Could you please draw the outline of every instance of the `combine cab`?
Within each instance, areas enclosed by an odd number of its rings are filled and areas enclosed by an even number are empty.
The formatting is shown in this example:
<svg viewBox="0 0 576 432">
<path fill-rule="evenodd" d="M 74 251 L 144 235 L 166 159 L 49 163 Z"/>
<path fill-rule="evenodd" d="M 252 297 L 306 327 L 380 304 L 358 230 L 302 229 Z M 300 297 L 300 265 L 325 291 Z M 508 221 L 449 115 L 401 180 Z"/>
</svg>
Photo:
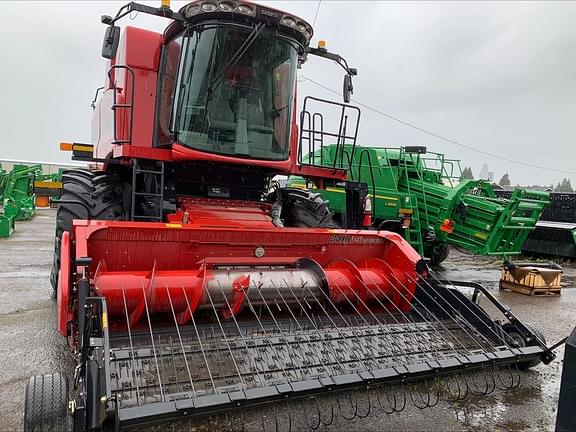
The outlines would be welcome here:
<svg viewBox="0 0 576 432">
<path fill-rule="evenodd" d="M 100 170 L 66 170 L 62 176 L 63 187 L 58 212 L 52 281 L 57 299 L 59 332 L 69 340 L 77 363 L 72 385 L 62 373 L 32 377 L 26 395 L 25 430 L 63 430 L 71 419 L 75 431 L 114 429 L 244 410 L 302 399 L 317 407 L 319 396 L 359 390 L 383 392 L 388 385 L 424 380 L 430 396 L 417 399 L 419 407 L 433 405 L 440 393 L 453 400 L 518 385 L 518 369 L 554 359 L 542 336 L 523 323 L 479 285 L 465 284 L 472 297 L 463 294 L 463 283 L 444 281 L 428 270 L 427 262 L 396 232 L 340 229 L 321 195 L 279 186 L 272 181 L 276 175 L 301 175 L 323 188 L 331 181 L 347 182 L 347 169 L 319 166 L 305 161 L 297 135 L 295 95 L 296 69 L 312 54 L 334 60 L 345 69 L 344 99 L 349 101 L 354 71 L 340 56 L 309 45 L 313 28 L 300 18 L 258 4 L 228 0 L 194 1 L 177 12 L 130 3 L 115 16 L 101 18 L 108 25 L 102 54 L 109 59 L 107 81 L 94 106 L 94 144 L 64 143 L 76 159 L 100 164 Z M 127 27 L 121 36 L 116 21 L 134 11 L 172 19 L 163 34 Z M 316 100 L 341 112 L 337 140 L 354 140 L 359 111 L 350 105 Z M 363 218 L 366 210 L 360 185 L 349 181 L 351 218 Z M 387 412 L 400 411 L 407 401 L 403 386 L 382 405 Z M 504 315 L 497 322 L 477 305 L 481 294 Z M 478 373 L 450 385 L 445 377 L 467 371 Z M 313 429 L 329 420 L 316 417 L 307 425 Z M 306 105 L 301 118 L 312 115 Z"/>
<path fill-rule="evenodd" d="M 427 152 L 425 147 L 381 148 L 365 148 L 339 144 L 323 146 L 312 153 L 309 159 L 324 166 L 343 167 L 350 166 L 349 175 L 351 179 L 367 183 L 365 195 L 370 197 L 372 218 L 368 221 L 373 228 L 392 230 L 402 234 L 421 255 L 431 258 L 432 264 L 438 264 L 448 257 L 448 245 L 452 245 L 478 255 L 509 256 L 520 254 L 522 246 L 548 203 L 548 193 L 518 189 L 505 198 L 497 196 L 489 182 L 481 180 L 460 180 L 461 172 L 459 161 L 446 159 L 442 154 Z M 311 189 L 330 202 L 331 207 L 339 216 L 339 221 L 351 227 L 355 227 L 347 213 L 346 189 L 337 182 L 322 190 Z M 309 184 L 302 178 L 291 178 L 289 183 L 292 187 L 309 188 Z M 311 136 L 321 136 L 321 131 L 311 130 Z"/>
</svg>

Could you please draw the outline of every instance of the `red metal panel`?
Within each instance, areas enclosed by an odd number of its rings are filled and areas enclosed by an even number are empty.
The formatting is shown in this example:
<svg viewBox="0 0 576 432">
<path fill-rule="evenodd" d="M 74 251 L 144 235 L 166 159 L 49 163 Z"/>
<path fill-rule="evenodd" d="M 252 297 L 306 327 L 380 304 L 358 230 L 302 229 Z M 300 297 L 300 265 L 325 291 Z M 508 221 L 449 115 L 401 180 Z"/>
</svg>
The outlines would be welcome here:
<svg viewBox="0 0 576 432">
<path fill-rule="evenodd" d="M 72 320 L 73 311 L 69 308 L 69 304 L 71 285 L 71 260 L 70 233 L 66 231 L 62 233 L 60 249 L 60 266 L 58 278 L 57 299 L 58 330 L 62 336 L 67 336 L 67 323 Z"/>
<path fill-rule="evenodd" d="M 236 158 L 234 157 L 199 151 L 189 148 L 176 143 L 172 147 L 173 160 L 178 161 L 182 161 L 193 160 L 208 161 L 225 164 L 224 163 L 255 166 L 262 167 L 269 167 L 279 173 L 288 173 L 292 163 L 290 159 L 283 161 L 276 161 Z"/>
<path fill-rule="evenodd" d="M 172 154 L 170 150 L 156 148 L 150 147 L 145 147 L 126 145 L 120 145 L 114 147 L 113 153 L 113 157 L 117 158 L 121 157 L 126 158 L 138 158 L 155 160 L 168 161 L 172 161 Z"/>
<path fill-rule="evenodd" d="M 155 32 L 135 27 L 127 26 L 124 30 L 119 46 L 116 64 L 124 64 L 133 68 L 147 70 L 156 72 L 158 68 L 160 56 L 160 49 L 163 38 L 162 34 Z"/>
<path fill-rule="evenodd" d="M 127 297 L 127 306 L 131 314 L 131 323 L 137 322 L 142 311 L 143 297 L 147 297 L 151 312 L 167 311 L 171 302 L 180 322 L 185 322 L 193 311 L 187 303 L 197 302 L 206 280 L 210 279 L 215 270 L 224 266 L 245 266 L 265 270 L 263 266 L 294 266 L 301 257 L 316 261 L 323 269 L 334 303 L 350 302 L 363 311 L 366 303 L 375 300 L 386 303 L 393 302 L 391 306 L 404 312 L 409 311 L 417 277 L 415 268 L 420 257 L 398 234 L 388 232 L 324 229 L 278 228 L 269 223 L 254 224 L 251 220 L 235 220 L 234 224 L 224 225 L 223 220 L 216 218 L 209 227 L 202 221 L 185 224 L 102 221 L 74 221 L 76 256 L 90 256 L 93 260 L 92 266 L 93 280 L 100 294 L 107 298 L 111 315 L 122 313 L 123 295 Z M 245 290 L 238 291 L 232 313 L 236 313 L 242 308 Z M 246 207 L 247 212 L 255 209 Z"/>
<path fill-rule="evenodd" d="M 105 91 L 97 107 L 98 114 L 94 114 L 92 128 L 98 128 L 99 132 L 93 132 L 93 138 L 97 138 L 95 156 L 103 159 L 113 153 L 115 149 L 112 143 L 114 136 L 113 126 L 116 121 L 116 139 L 121 140 L 128 140 L 130 136 L 130 128 L 132 127 L 131 145 L 135 146 L 151 148 L 153 139 L 155 108 L 157 91 L 157 73 L 163 36 L 158 33 L 132 27 L 127 27 L 122 34 L 114 64 L 128 66 L 134 73 L 134 94 L 132 99 L 132 75 L 124 69 L 115 69 L 113 73 L 113 84 L 116 88 L 116 104 L 133 104 L 132 122 L 129 108 L 118 108 L 115 113 L 112 109 L 114 90 L 110 89 Z"/>
</svg>

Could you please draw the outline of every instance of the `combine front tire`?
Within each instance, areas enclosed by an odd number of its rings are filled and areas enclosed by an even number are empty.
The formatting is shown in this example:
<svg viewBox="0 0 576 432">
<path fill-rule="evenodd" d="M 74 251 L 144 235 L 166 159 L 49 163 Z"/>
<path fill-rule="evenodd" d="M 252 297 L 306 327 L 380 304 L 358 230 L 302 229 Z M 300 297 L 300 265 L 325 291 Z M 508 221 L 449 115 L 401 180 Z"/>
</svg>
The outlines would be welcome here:
<svg viewBox="0 0 576 432">
<path fill-rule="evenodd" d="M 68 380 L 66 376 L 60 373 L 53 374 L 37 375 L 31 377 L 26 389 L 24 419 L 24 432 L 64 432 L 70 430 L 70 426 L 68 414 Z"/>
<path fill-rule="evenodd" d="M 113 177 L 101 171 L 92 171 L 85 169 L 71 169 L 64 172 L 62 178 L 63 186 L 60 201 L 64 201 L 58 206 L 55 237 L 53 265 L 50 278 L 55 295 L 57 289 L 60 264 L 60 244 L 63 231 L 71 231 L 73 219 L 117 220 L 121 218 L 123 213 L 121 195 L 119 191 L 119 186 Z"/>
<path fill-rule="evenodd" d="M 513 340 L 521 347 L 534 346 L 538 344 L 536 340 L 532 339 L 528 341 L 514 325 L 510 323 L 505 323 L 502 327 L 506 334 Z M 518 364 L 518 368 L 521 370 L 526 370 L 530 368 L 534 367 L 541 363 L 541 359 L 535 358 L 536 359 L 520 362 Z M 546 341 L 544 336 L 539 330 L 527 325 L 525 326 L 533 333 L 546 345 Z"/>
<path fill-rule="evenodd" d="M 282 218 L 286 227 L 297 227 L 314 228 L 318 227 L 329 228 L 339 228 L 333 219 L 333 215 L 328 206 L 328 202 L 322 199 L 320 194 L 298 189 L 285 188 L 281 189 L 283 206 L 282 211 Z"/>
</svg>

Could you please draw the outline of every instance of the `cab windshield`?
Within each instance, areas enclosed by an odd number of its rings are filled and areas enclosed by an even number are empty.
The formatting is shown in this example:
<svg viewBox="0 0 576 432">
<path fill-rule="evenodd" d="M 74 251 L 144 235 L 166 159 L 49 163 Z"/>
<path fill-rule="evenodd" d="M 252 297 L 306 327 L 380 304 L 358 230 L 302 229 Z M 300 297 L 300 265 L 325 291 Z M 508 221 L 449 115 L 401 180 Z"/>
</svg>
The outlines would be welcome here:
<svg viewBox="0 0 576 432">
<path fill-rule="evenodd" d="M 284 160 L 288 158 L 297 53 L 296 47 L 267 28 L 258 30 L 230 25 L 220 25 L 196 30 L 184 37 L 178 79 L 176 102 L 173 114 L 173 129 L 176 139 L 180 144 L 201 151 L 255 159 Z"/>
</svg>

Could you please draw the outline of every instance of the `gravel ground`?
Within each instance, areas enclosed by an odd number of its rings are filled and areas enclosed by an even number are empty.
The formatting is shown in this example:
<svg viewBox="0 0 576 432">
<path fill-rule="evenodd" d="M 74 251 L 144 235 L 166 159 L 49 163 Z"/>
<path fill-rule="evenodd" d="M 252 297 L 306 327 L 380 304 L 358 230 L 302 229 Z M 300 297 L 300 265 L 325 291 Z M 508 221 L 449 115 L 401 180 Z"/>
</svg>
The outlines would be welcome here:
<svg viewBox="0 0 576 432">
<path fill-rule="evenodd" d="M 40 210 L 32 221 L 17 223 L 17 230 L 10 239 L 0 239 L 0 431 L 16 431 L 22 429 L 23 406 L 25 385 L 30 375 L 58 371 L 70 372 L 73 364 L 64 341 L 56 331 L 56 306 L 51 297 L 51 289 L 48 276 L 52 258 L 52 246 L 55 210 Z M 319 428 L 334 431 L 380 431 L 384 430 L 443 431 L 494 431 L 553 430 L 559 387 L 563 349 L 558 349 L 558 359 L 549 365 L 540 365 L 530 371 L 521 373 L 521 386 L 515 390 L 497 391 L 488 396 L 468 399 L 464 402 L 453 404 L 440 401 L 436 407 L 420 410 L 409 403 L 404 412 L 389 415 L 373 411 L 367 418 L 347 421 L 337 416 L 331 426 Z M 520 317 L 542 330 L 549 342 L 554 342 L 569 334 L 574 326 L 576 268 L 575 264 L 564 264 L 564 289 L 560 297 L 530 297 L 498 290 L 500 260 L 469 256 L 451 250 L 451 256 L 445 263 L 443 271 L 448 278 L 480 282 L 488 288 Z M 303 426 L 304 410 L 310 410 L 309 406 L 301 404 L 292 408 L 292 430 L 300 430 Z M 285 412 L 280 408 L 276 413 L 267 410 L 268 430 L 274 430 L 274 423 L 270 419 L 278 415 L 281 430 L 288 430 Z M 192 430 L 225 430 L 228 424 L 219 419 L 209 423 L 190 425 Z M 324 414 L 330 411 L 331 400 L 322 405 Z M 256 420 L 248 418 L 249 427 L 261 419 L 259 415 Z"/>
</svg>

